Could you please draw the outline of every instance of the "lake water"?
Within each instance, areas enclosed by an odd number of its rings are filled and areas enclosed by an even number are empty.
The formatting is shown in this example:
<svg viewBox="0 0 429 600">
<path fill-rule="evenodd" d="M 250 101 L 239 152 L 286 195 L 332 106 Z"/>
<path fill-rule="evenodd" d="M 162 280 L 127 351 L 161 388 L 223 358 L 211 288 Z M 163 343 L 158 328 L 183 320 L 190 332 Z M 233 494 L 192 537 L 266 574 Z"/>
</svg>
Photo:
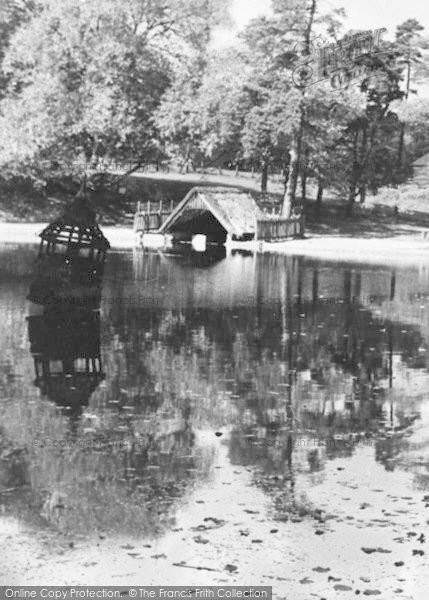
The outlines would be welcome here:
<svg viewBox="0 0 429 600">
<path fill-rule="evenodd" d="M 78 313 L 64 319 L 49 316 L 26 300 L 34 275 L 35 246 L 8 246 L 0 249 L 0 494 L 2 530 L 9 542 L 20 532 L 39 545 L 27 561 L 0 559 L 0 584 L 40 582 L 41 573 L 57 573 L 57 581 L 70 584 L 84 575 L 86 583 L 130 581 L 173 583 L 203 581 L 272 585 L 280 594 L 296 589 L 296 598 L 337 598 L 344 594 L 371 592 L 381 598 L 423 598 L 427 563 L 426 539 L 429 498 L 429 264 L 404 268 L 326 263 L 294 257 L 249 254 L 183 255 L 140 251 L 108 254 L 99 315 Z M 56 536 L 62 555 L 61 565 L 36 536 Z M 72 364 L 80 350 L 81 375 L 64 375 L 68 354 Z"/>
</svg>

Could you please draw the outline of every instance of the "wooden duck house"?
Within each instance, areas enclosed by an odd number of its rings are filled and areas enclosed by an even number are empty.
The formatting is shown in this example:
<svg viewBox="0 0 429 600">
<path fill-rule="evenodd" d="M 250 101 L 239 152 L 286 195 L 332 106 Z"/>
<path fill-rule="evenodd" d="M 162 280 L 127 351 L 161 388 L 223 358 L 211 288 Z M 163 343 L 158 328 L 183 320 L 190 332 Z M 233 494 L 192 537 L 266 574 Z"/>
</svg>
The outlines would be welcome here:
<svg viewBox="0 0 429 600">
<path fill-rule="evenodd" d="M 37 264 L 37 276 L 30 289 L 29 299 L 38 304 L 48 305 L 69 304 L 75 307 L 93 308 L 99 306 L 103 271 L 107 251 L 111 246 L 102 233 L 95 220 L 95 214 L 89 207 L 85 199 L 76 198 L 72 205 L 55 221 L 49 224 L 40 234 L 40 243 Z"/>
</svg>

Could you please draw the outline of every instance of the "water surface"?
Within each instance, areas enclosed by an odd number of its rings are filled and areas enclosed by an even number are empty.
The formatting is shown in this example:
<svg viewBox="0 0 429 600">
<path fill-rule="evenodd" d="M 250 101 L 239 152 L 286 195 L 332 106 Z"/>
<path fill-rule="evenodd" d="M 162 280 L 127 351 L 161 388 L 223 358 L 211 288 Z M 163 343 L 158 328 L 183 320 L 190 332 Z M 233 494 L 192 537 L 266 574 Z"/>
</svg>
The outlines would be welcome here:
<svg viewBox="0 0 429 600">
<path fill-rule="evenodd" d="M 296 257 L 244 254 L 184 255 L 144 252 L 110 253 L 106 266 L 99 320 L 75 315 L 64 324 L 53 323 L 26 299 L 34 273 L 35 247 L 4 245 L 0 254 L 0 497 L 4 522 L 41 534 L 57 532 L 73 548 L 78 540 L 115 541 L 117 550 L 135 559 L 163 561 L 162 576 L 177 584 L 201 572 L 183 567 L 204 567 L 213 581 L 240 581 L 253 575 L 249 583 L 298 588 L 301 597 L 336 597 L 343 584 L 360 593 L 367 589 L 406 598 L 418 598 L 426 556 L 413 551 L 425 549 L 425 541 L 416 542 L 426 526 L 429 485 L 429 398 L 428 355 L 429 267 L 400 269 L 344 263 L 332 264 Z M 81 361 L 96 355 L 101 361 L 96 374 L 81 377 L 72 387 L 61 376 L 61 357 L 77 345 L 83 348 Z M 43 564 L 25 573 L 4 560 L 0 583 L 36 581 Z M 49 381 L 37 378 L 35 356 L 58 366 Z M 95 562 L 83 571 L 93 583 L 103 583 Z M 136 566 L 139 583 L 156 582 L 156 570 L 144 577 Z M 377 554 L 362 552 L 362 546 L 386 550 Z M 393 564 L 406 561 L 405 577 Z"/>
</svg>

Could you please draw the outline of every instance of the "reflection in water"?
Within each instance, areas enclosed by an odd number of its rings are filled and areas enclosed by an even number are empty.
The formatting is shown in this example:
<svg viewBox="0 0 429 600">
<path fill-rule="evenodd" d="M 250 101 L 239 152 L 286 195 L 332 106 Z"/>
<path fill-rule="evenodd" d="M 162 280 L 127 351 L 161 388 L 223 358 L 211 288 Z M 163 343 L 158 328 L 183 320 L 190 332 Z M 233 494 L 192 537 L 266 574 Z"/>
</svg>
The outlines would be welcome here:
<svg viewBox="0 0 429 600">
<path fill-rule="evenodd" d="M 28 316 L 28 331 L 36 374 L 35 384 L 43 394 L 61 406 L 68 408 L 73 416 L 80 415 L 82 405 L 87 406 L 90 396 L 104 377 L 101 367 L 100 344 L 100 316 L 101 290 L 106 254 L 110 245 L 95 222 L 95 215 L 87 205 L 85 199 L 78 197 L 58 220 L 48 225 L 42 232 L 37 261 L 36 275 L 30 285 L 29 300 L 44 307 L 43 315 Z"/>
<path fill-rule="evenodd" d="M 21 465 L 20 483 L 9 511 L 21 510 L 23 518 L 34 519 L 34 506 L 44 507 L 45 519 L 59 528 L 75 531 L 106 530 L 156 536 L 173 526 L 176 510 L 188 493 L 212 478 L 216 433 L 221 433 L 231 465 L 243 465 L 252 471 L 252 481 L 269 496 L 277 519 L 317 512 L 305 499 L 305 477 L 323 481 L 327 460 L 353 457 L 359 444 L 374 447 L 373 459 L 392 471 L 403 467 L 414 472 L 420 485 L 425 485 L 425 466 L 407 462 L 413 442 L 409 437 L 416 423 L 423 427 L 427 399 L 428 279 L 425 271 L 399 271 L 325 264 L 297 258 L 235 254 L 195 264 L 194 257 L 140 252 L 110 255 L 106 265 L 100 316 L 92 311 L 59 312 L 50 310 L 27 321 L 36 368 L 36 385 L 51 402 L 41 402 L 24 368 L 27 358 L 20 350 L 22 306 L 7 299 L 24 297 L 17 278 L 0 284 L 0 309 L 13 363 L 23 365 L 20 391 L 14 387 L 6 362 L 0 367 L 5 398 L 1 405 L 4 443 L 14 446 Z M 83 406 L 83 410 L 60 411 L 56 406 Z M 12 471 L 0 472 L 3 486 Z M 73 436 L 70 436 L 70 413 L 74 413 Z M 45 442 L 31 447 L 34 436 Z M 106 377 L 102 381 L 101 356 Z M 64 505 L 62 512 L 50 507 Z"/>
<path fill-rule="evenodd" d="M 28 330 L 31 349 L 33 356 L 36 375 L 35 385 L 40 388 L 42 394 L 60 406 L 68 408 L 72 416 L 80 415 L 83 406 L 87 406 L 91 395 L 98 385 L 104 378 L 101 365 L 100 344 L 100 317 L 98 312 L 94 311 L 53 312 L 49 311 L 43 314 L 28 317 Z"/>
<path fill-rule="evenodd" d="M 226 250 L 225 246 L 213 246 L 204 252 L 195 251 L 191 245 L 187 244 L 177 244 L 169 249 L 168 254 L 164 252 L 164 256 L 173 256 L 180 261 L 182 265 L 186 265 L 191 268 L 200 267 L 208 267 L 222 261 L 226 256 Z M 137 251 L 135 255 L 136 262 L 138 262 L 145 259 L 145 252 Z"/>
</svg>

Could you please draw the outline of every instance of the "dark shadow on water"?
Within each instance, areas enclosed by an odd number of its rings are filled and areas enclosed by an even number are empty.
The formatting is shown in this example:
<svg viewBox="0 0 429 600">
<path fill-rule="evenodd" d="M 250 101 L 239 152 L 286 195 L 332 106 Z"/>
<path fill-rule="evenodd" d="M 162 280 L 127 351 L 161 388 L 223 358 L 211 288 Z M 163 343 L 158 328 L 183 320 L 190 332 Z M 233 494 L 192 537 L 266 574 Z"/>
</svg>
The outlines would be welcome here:
<svg viewBox="0 0 429 600">
<path fill-rule="evenodd" d="M 173 247 L 163 254 L 167 259 L 174 257 L 181 265 L 192 268 L 196 267 L 199 268 L 209 267 L 220 262 L 226 258 L 226 250 L 224 246 L 220 245 L 209 246 L 206 251 L 202 252 L 195 251 L 190 244 L 175 244 Z"/>
<path fill-rule="evenodd" d="M 31 352 L 33 356 L 36 376 L 34 383 L 41 391 L 42 395 L 66 410 L 66 414 L 71 417 L 78 417 L 82 411 L 82 407 L 87 406 L 91 395 L 105 377 L 102 370 L 100 346 L 100 314 L 96 311 L 47 311 L 42 315 L 28 316 L 28 330 Z"/>
</svg>

